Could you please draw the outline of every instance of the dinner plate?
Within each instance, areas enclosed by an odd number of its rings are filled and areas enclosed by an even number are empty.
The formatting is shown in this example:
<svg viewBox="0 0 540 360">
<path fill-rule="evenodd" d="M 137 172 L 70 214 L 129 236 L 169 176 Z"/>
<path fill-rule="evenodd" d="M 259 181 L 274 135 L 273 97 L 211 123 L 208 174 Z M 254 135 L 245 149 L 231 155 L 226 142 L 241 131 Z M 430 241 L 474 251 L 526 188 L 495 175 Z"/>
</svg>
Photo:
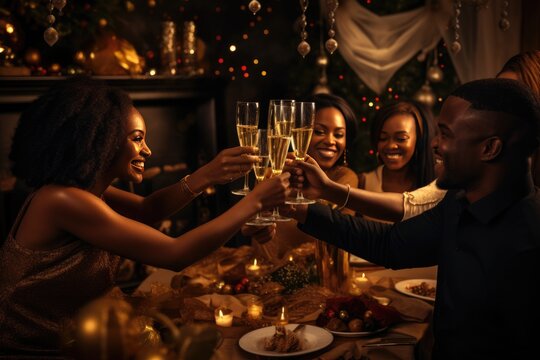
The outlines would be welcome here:
<svg viewBox="0 0 540 360">
<path fill-rule="evenodd" d="M 272 351 L 266 351 L 264 348 L 265 339 L 273 336 L 275 332 L 275 326 L 271 326 L 255 330 L 248 333 L 241 337 L 239 341 L 239 346 L 247 352 L 257 355 L 269 357 L 289 357 L 312 353 L 324 348 L 332 343 L 333 339 L 333 335 L 325 329 L 310 325 L 305 325 L 305 328 L 297 333 L 298 337 L 303 340 L 303 350 L 289 353 L 283 353 Z M 292 331 L 299 325 L 297 324 L 288 324 L 285 328 Z"/>
<path fill-rule="evenodd" d="M 374 331 L 368 332 L 367 331 L 363 332 L 343 332 L 328 330 L 329 331 L 333 334 L 337 336 L 344 337 L 366 337 L 384 332 L 389 327 L 384 327 L 382 328 Z"/>
<path fill-rule="evenodd" d="M 430 287 L 436 287 L 436 280 L 430 279 L 411 279 L 405 280 L 395 283 L 395 288 L 397 291 L 409 296 L 414 297 L 425 300 L 434 301 L 435 297 L 424 296 L 413 293 L 410 289 L 411 286 L 415 286 L 419 285 L 423 282 L 427 283 Z"/>
</svg>

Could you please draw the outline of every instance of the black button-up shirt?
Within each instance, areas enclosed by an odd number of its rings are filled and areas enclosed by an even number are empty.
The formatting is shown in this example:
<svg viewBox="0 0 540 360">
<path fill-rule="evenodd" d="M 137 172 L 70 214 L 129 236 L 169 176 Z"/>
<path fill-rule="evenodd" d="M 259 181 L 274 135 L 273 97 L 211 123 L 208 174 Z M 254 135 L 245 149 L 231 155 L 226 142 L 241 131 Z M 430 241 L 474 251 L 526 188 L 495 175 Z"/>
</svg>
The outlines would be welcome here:
<svg viewBox="0 0 540 360">
<path fill-rule="evenodd" d="M 433 358 L 450 359 L 522 358 L 533 350 L 540 352 L 540 192 L 531 185 L 527 189 L 519 191 L 508 189 L 496 192 L 472 204 L 468 204 L 460 192 L 450 191 L 438 206 L 416 217 L 393 225 L 371 222 L 358 217 L 347 216 L 322 205 L 310 205 L 305 224 L 298 225 L 301 230 L 324 241 L 331 243 L 372 262 L 394 269 L 439 265 L 434 320 L 435 344 Z"/>
</svg>

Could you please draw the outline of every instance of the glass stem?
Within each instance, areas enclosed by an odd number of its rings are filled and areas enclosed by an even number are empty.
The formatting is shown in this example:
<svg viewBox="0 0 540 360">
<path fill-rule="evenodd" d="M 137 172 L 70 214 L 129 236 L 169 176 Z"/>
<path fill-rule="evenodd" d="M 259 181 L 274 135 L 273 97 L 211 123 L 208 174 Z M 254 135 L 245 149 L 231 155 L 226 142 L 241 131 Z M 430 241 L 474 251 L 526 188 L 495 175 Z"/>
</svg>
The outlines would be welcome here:
<svg viewBox="0 0 540 360">
<path fill-rule="evenodd" d="M 244 190 L 249 191 L 249 184 L 248 173 L 245 174 L 244 183 Z"/>
</svg>

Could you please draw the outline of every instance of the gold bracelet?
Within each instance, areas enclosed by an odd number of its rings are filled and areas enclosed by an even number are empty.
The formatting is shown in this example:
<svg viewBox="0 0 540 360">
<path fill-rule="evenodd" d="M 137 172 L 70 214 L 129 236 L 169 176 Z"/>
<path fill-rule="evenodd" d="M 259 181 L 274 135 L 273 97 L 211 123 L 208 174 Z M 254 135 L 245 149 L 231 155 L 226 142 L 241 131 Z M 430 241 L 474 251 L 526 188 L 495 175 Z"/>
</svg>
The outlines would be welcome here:
<svg viewBox="0 0 540 360">
<path fill-rule="evenodd" d="M 348 183 L 347 186 L 347 193 L 345 201 L 341 206 L 336 209 L 336 210 L 340 211 L 344 209 L 346 206 L 349 200 L 350 193 L 351 187 Z"/>
<path fill-rule="evenodd" d="M 187 179 L 190 175 L 188 174 L 180 180 L 180 185 L 182 189 L 193 197 L 199 196 L 202 192 L 202 191 L 197 193 L 191 190 L 187 183 Z"/>
</svg>

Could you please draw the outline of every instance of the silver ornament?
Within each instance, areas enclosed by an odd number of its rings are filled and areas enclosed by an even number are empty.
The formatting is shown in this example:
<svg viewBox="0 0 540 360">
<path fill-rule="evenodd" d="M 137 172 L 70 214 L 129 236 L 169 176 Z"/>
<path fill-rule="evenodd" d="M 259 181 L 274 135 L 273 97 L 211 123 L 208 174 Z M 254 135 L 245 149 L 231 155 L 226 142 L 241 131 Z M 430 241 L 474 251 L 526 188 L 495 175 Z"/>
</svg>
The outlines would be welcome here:
<svg viewBox="0 0 540 360">
<path fill-rule="evenodd" d="M 454 41 L 451 45 L 450 50 L 455 54 L 460 52 L 462 48 L 461 43 L 458 41 Z"/>
<path fill-rule="evenodd" d="M 429 107 L 431 107 L 435 104 L 436 100 L 436 97 L 433 91 L 428 83 L 426 83 L 414 94 L 413 98 L 417 101 Z"/>
<path fill-rule="evenodd" d="M 311 48 L 309 44 L 309 43 L 304 40 L 302 41 L 301 41 L 297 47 L 297 50 L 302 57 L 304 57 L 310 52 Z"/>
<path fill-rule="evenodd" d="M 428 68 L 427 73 L 427 78 L 430 82 L 435 83 L 441 82 L 443 79 L 444 75 L 442 70 L 437 66 L 432 66 Z"/>
<path fill-rule="evenodd" d="M 499 22 L 499 28 L 503 31 L 507 31 L 510 27 L 510 21 L 508 19 L 504 18 L 502 18 Z"/>
<path fill-rule="evenodd" d="M 261 8 L 261 4 L 256 0 L 252 0 L 248 5 L 249 10 L 255 15 Z"/>
<path fill-rule="evenodd" d="M 331 38 L 327 40 L 325 44 L 325 47 L 330 54 L 334 54 L 333 53 L 338 47 L 338 43 L 335 39 Z"/>
<path fill-rule="evenodd" d="M 58 41 L 59 37 L 58 32 L 52 27 L 50 27 L 46 29 L 44 33 L 44 39 L 46 43 L 50 46 L 52 46 Z"/>
</svg>

